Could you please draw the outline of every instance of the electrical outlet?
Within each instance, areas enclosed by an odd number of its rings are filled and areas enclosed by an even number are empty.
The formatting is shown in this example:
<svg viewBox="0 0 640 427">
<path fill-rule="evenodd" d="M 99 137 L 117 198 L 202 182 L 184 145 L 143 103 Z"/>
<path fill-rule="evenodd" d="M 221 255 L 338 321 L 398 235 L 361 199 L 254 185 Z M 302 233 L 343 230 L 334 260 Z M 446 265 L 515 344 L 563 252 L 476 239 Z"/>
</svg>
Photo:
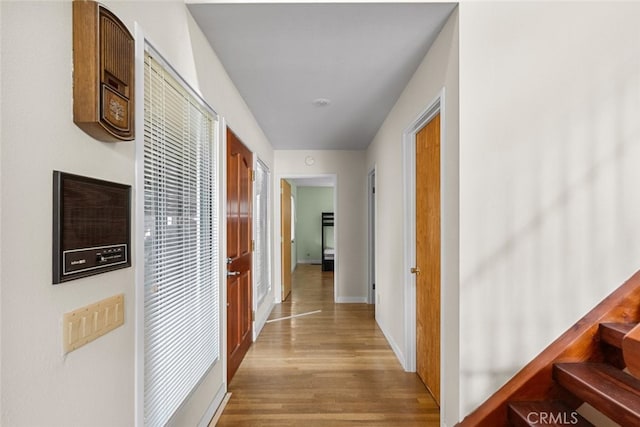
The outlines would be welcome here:
<svg viewBox="0 0 640 427">
<path fill-rule="evenodd" d="M 63 321 L 63 346 L 65 354 L 77 349 L 118 327 L 124 324 L 124 294 L 119 294 L 114 296 L 64 314 Z"/>
</svg>

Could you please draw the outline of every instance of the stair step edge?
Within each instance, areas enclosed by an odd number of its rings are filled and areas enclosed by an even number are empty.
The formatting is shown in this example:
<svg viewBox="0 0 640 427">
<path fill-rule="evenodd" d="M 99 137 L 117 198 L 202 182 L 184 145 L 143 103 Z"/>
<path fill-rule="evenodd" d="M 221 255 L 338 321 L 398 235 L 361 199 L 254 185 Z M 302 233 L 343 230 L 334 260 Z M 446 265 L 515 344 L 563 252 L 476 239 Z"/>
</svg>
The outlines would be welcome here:
<svg viewBox="0 0 640 427">
<path fill-rule="evenodd" d="M 559 384 L 580 399 L 590 404 L 605 415 L 622 425 L 640 425 L 640 381 L 632 376 L 607 364 L 586 362 L 588 363 L 558 363 L 553 366 L 553 377 Z"/>
<path fill-rule="evenodd" d="M 620 349 L 622 346 L 622 341 L 625 335 L 633 329 L 638 323 L 601 323 L 599 326 L 599 335 L 602 341 L 608 344 Z"/>
</svg>

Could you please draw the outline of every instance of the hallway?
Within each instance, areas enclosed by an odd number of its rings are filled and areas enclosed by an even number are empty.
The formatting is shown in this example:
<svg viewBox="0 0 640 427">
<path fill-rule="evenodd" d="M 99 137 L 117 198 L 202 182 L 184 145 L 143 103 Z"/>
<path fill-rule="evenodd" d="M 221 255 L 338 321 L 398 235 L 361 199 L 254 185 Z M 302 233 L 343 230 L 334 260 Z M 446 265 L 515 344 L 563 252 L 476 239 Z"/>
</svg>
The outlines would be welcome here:
<svg viewBox="0 0 640 427">
<path fill-rule="evenodd" d="M 388 426 L 439 426 L 439 409 L 415 373 L 404 372 L 374 320 L 374 306 L 365 304 L 333 304 L 333 272 L 320 272 L 320 266 L 299 264 L 293 275 L 292 293 L 288 301 L 276 306 L 270 316 L 271 320 L 302 313 L 322 311 L 300 317 L 267 323 L 260 335 L 247 354 L 229 387 L 232 395 L 217 425 L 222 426 L 336 426 L 347 425 Z"/>
</svg>

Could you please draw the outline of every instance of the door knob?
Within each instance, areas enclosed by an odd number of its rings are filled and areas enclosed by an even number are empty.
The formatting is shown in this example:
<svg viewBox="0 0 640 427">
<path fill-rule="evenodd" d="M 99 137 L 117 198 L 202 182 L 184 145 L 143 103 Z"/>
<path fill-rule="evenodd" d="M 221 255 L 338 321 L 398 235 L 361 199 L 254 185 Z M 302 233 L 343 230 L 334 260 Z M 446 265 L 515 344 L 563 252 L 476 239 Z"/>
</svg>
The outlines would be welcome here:
<svg viewBox="0 0 640 427">
<path fill-rule="evenodd" d="M 418 267 L 412 267 L 410 271 L 413 274 L 419 275 L 421 272 L 420 268 Z"/>
<path fill-rule="evenodd" d="M 227 271 L 227 276 L 236 276 L 240 275 L 240 272 L 238 271 Z"/>
</svg>

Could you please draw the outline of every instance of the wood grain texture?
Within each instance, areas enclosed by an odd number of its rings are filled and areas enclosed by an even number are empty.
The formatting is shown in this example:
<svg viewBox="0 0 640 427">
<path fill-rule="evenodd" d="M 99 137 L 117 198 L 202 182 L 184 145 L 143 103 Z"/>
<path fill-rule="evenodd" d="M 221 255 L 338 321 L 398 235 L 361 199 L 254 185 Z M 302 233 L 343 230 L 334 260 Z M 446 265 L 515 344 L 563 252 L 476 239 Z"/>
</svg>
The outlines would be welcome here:
<svg viewBox="0 0 640 427">
<path fill-rule="evenodd" d="M 129 141 L 134 140 L 135 92 L 134 86 L 135 72 L 134 40 L 124 23 L 115 15 L 99 3 L 91 0 L 74 0 L 72 8 L 73 12 L 73 122 L 94 138 L 106 142 Z"/>
<path fill-rule="evenodd" d="M 227 270 L 235 275 L 227 275 L 227 381 L 232 378 L 250 346 L 253 338 L 252 329 L 252 253 L 251 249 L 252 229 L 252 178 L 253 155 L 231 130 L 227 128 Z"/>
<path fill-rule="evenodd" d="M 583 401 L 587 402 L 599 411 L 623 426 L 640 426 L 640 380 L 610 365 L 601 363 L 560 363 L 554 365 L 553 376 L 557 382 Z"/>
<path fill-rule="evenodd" d="M 621 346 L 625 363 L 629 372 L 637 378 L 640 378 L 640 325 L 637 325 L 632 329 L 623 337 Z"/>
<path fill-rule="evenodd" d="M 634 323 L 601 323 L 599 326 L 599 330 L 600 338 L 602 342 L 617 348 L 621 349 L 624 337 L 638 324 Z"/>
<path fill-rule="evenodd" d="M 281 294 L 282 301 L 286 300 L 291 291 L 291 265 L 292 261 L 291 256 L 291 223 L 292 219 L 291 216 L 292 212 L 291 201 L 291 186 L 286 180 L 282 179 L 281 182 L 281 255 L 282 295 Z"/>
<path fill-rule="evenodd" d="M 408 426 L 435 427 L 440 425 L 438 407 L 415 373 L 405 373 L 374 320 L 374 305 L 360 304 L 333 304 L 333 272 L 322 272 L 319 265 L 299 265 L 293 275 L 293 288 L 290 300 L 276 306 L 270 317 L 272 319 L 319 310 L 323 311 L 312 315 L 267 323 L 228 387 L 232 395 L 217 425 L 222 426 Z"/>
<path fill-rule="evenodd" d="M 590 361 L 599 362 L 604 359 L 598 335 L 599 323 L 627 323 L 640 321 L 640 271 L 628 280 L 544 350 L 502 387 L 457 425 L 463 427 L 494 427 L 507 426 L 507 405 L 510 400 L 563 400 L 572 406 L 580 403 L 554 382 L 552 375 L 553 363 Z"/>
<path fill-rule="evenodd" d="M 574 410 L 568 407 L 561 402 L 557 401 L 535 401 L 533 402 L 513 402 L 509 404 L 509 420 L 513 427 L 535 427 L 539 426 L 552 427 L 558 427 L 570 425 L 576 427 L 593 427 L 593 425 Z"/>
<path fill-rule="evenodd" d="M 440 403 L 440 283 L 441 276 L 440 263 L 440 116 L 438 113 L 416 136 L 416 265 L 421 271 L 416 278 L 416 310 L 417 372 L 438 403 Z"/>
</svg>

